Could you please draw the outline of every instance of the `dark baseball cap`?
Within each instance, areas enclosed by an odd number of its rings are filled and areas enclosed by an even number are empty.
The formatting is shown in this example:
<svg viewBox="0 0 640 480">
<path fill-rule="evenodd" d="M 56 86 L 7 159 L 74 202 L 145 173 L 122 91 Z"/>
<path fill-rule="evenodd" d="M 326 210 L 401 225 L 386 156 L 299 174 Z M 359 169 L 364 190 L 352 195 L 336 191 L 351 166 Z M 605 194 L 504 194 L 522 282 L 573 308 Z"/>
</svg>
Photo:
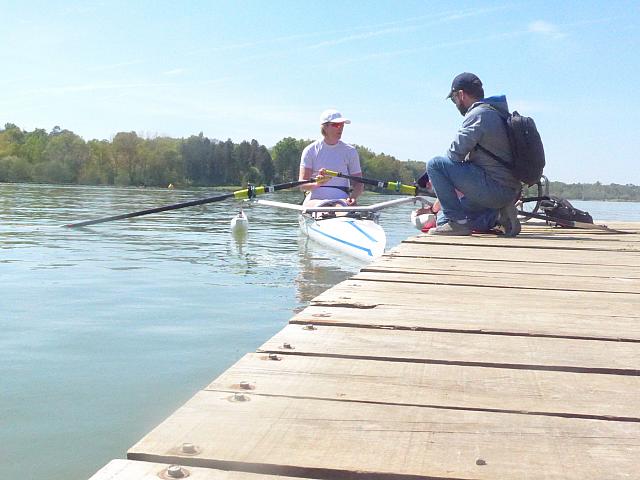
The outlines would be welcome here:
<svg viewBox="0 0 640 480">
<path fill-rule="evenodd" d="M 464 90 L 467 92 L 475 93 L 480 89 L 482 89 L 482 82 L 474 73 L 465 72 L 456 76 L 453 80 L 450 92 L 446 98 L 450 98 L 454 92 L 460 90 Z"/>
</svg>

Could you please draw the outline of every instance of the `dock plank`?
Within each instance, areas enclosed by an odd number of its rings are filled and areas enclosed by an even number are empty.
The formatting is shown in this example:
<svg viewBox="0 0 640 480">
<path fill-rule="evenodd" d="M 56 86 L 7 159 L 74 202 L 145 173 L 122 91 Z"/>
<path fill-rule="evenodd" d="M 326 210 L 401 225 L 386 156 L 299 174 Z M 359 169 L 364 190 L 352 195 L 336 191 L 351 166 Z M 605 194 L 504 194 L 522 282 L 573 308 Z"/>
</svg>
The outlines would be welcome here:
<svg viewBox="0 0 640 480">
<path fill-rule="evenodd" d="M 423 272 L 385 271 L 377 271 L 373 268 L 365 269 L 351 278 L 357 280 L 391 282 L 398 284 L 407 283 L 426 285 L 462 285 L 527 289 L 556 290 L 564 291 L 568 290 L 592 292 L 627 293 L 640 294 L 640 279 L 618 278 L 610 278 L 605 280 L 601 278 L 580 277 L 545 275 L 529 275 L 525 273 L 494 273 L 490 275 L 480 272 L 447 272 L 425 268 Z"/>
<path fill-rule="evenodd" d="M 251 353 L 245 356 L 206 387 L 206 390 L 246 392 L 241 383 L 247 382 L 250 393 L 255 394 L 334 400 L 427 406 L 483 411 L 481 410 L 574 417 L 578 416 L 611 420 L 640 422 L 640 376 L 603 375 L 527 370 L 514 370 L 454 365 L 443 365 L 291 355 L 281 355 L 278 360 L 270 360 L 266 354 Z"/>
<path fill-rule="evenodd" d="M 540 250 L 546 250 L 553 249 L 585 251 L 640 252 L 640 243 L 635 235 L 623 234 L 604 237 L 590 238 L 579 235 L 553 235 L 543 234 L 518 236 L 516 239 L 493 235 L 475 235 L 464 237 L 442 237 L 424 234 L 405 239 L 403 243 L 411 243 L 433 245 L 458 245 L 473 246 L 485 248 L 532 248 Z"/>
<path fill-rule="evenodd" d="M 507 315 L 517 315 L 522 322 L 530 325 L 546 314 L 554 315 L 560 329 L 565 314 L 589 318 L 598 317 L 604 320 L 613 317 L 623 319 L 640 319 L 640 298 L 637 294 L 621 293 L 598 293 L 575 291 L 565 291 L 505 288 L 501 289 L 481 286 L 433 285 L 399 284 L 395 285 L 387 282 L 381 282 L 357 280 L 347 280 L 319 295 L 312 300 L 311 305 L 334 306 L 346 306 L 367 310 L 383 305 L 403 307 L 408 306 L 422 307 L 424 317 L 434 315 L 432 310 L 447 307 L 448 315 L 456 316 L 463 312 L 479 315 L 492 315 L 496 317 Z M 626 331 L 615 331 L 616 338 L 629 338 Z"/>
<path fill-rule="evenodd" d="M 115 459 L 110 462 L 92 476 L 89 480 L 156 480 L 160 479 L 169 480 L 173 478 L 189 478 L 189 480 L 294 480 L 293 477 L 289 477 L 274 475 L 267 475 L 242 472 L 226 471 L 207 468 L 193 467 L 181 467 L 181 470 L 185 473 L 185 477 L 171 477 L 166 470 L 172 465 L 160 463 Z"/>
<path fill-rule="evenodd" d="M 128 459 L 219 468 L 223 465 L 238 470 L 258 470 L 262 473 L 322 478 L 399 479 L 435 478 L 440 479 L 573 479 L 630 478 L 640 470 L 640 424 L 582 419 L 438 409 L 420 407 L 261 396 L 246 394 L 247 401 L 233 401 L 227 392 L 201 391 L 128 451 Z M 180 453 L 183 443 L 193 443 L 198 452 L 190 457 Z"/>
<path fill-rule="evenodd" d="M 134 460 L 130 460 L 116 459 L 111 461 L 95 473 L 89 480 L 159 480 L 157 479 L 171 480 L 174 478 L 189 478 L 189 480 L 294 480 L 294 477 L 284 477 L 280 475 L 264 475 L 257 473 L 235 472 L 229 472 L 222 470 L 216 470 L 211 468 L 189 467 L 180 466 L 180 468 L 184 475 L 183 477 L 171 477 L 166 470 L 172 465 L 166 463 L 144 462 L 138 462 Z"/>
<path fill-rule="evenodd" d="M 640 264 L 623 266 L 594 268 L 592 265 L 572 264 L 555 265 L 547 263 L 529 262 L 525 265 L 521 263 L 514 264 L 498 260 L 466 259 L 451 259 L 431 258 L 427 261 L 416 260 L 416 258 L 395 256 L 384 256 L 369 264 L 362 267 L 361 271 L 399 271 L 423 273 L 427 274 L 432 271 L 483 273 L 488 276 L 494 273 L 518 273 L 529 276 L 543 276 L 551 281 L 551 277 L 573 278 L 581 282 L 582 278 L 603 279 L 640 279 Z"/>
<path fill-rule="evenodd" d="M 601 266 L 617 266 L 636 265 L 640 264 L 640 253 L 631 251 L 623 252 L 609 251 L 587 252 L 579 250 L 524 248 L 515 247 L 511 248 L 483 248 L 479 251 L 477 246 L 460 244 L 456 245 L 448 244 L 433 245 L 407 242 L 391 249 L 384 255 L 391 256 L 425 258 L 452 258 L 476 260 L 480 259 L 526 264 L 532 262 L 558 264 L 575 264 Z"/>
<path fill-rule="evenodd" d="M 434 301 L 437 290 L 432 296 L 414 301 L 413 305 L 385 304 L 384 299 L 376 298 L 377 303 L 360 301 L 349 304 L 350 300 L 339 299 L 333 303 L 326 294 L 318 304 L 307 307 L 292 318 L 289 323 L 381 328 L 488 333 L 598 339 L 623 340 L 640 342 L 640 319 L 637 312 L 632 316 L 617 316 L 615 312 L 571 313 L 569 308 L 554 310 L 553 305 L 531 305 L 512 299 L 502 302 L 499 298 L 494 305 L 476 307 L 470 302 L 454 304 L 446 303 L 457 301 L 453 293 L 439 296 L 442 302 Z M 504 311 L 510 312 L 505 316 Z"/>
<path fill-rule="evenodd" d="M 257 351 L 285 354 L 335 356 L 346 358 L 375 359 L 441 364 L 449 364 L 535 370 L 553 370 L 557 371 L 633 375 L 640 375 L 640 343 L 573 339 L 484 334 L 354 328 L 319 326 L 310 331 L 302 325 L 290 324 L 262 345 Z"/>
</svg>

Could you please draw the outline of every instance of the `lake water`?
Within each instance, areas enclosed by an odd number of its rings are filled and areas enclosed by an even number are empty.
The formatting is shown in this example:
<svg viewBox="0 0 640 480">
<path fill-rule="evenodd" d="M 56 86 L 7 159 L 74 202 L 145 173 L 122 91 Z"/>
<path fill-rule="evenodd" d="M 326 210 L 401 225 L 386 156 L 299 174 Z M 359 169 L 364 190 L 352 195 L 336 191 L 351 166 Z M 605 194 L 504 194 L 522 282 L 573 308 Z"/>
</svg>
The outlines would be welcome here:
<svg viewBox="0 0 640 480">
<path fill-rule="evenodd" d="M 291 316 L 321 292 L 356 273 L 363 264 L 300 238 L 295 213 L 253 205 L 246 208 L 251 224 L 245 240 L 235 240 L 229 232 L 229 221 L 240 202 L 228 201 L 73 230 L 59 227 L 63 224 L 211 196 L 215 191 L 0 184 L 0 463 L 5 478 L 86 479 L 112 458 L 123 458 L 132 445 L 225 369 L 284 327 Z M 589 211 L 596 219 L 640 221 L 640 203 L 575 202 L 575 206 Z M 391 247 L 417 231 L 408 223 L 409 205 L 382 213 L 382 219 Z M 281 192 L 266 197 L 294 203 L 300 199 L 300 192 Z M 392 197 L 368 195 L 363 203 L 386 200 Z"/>
</svg>

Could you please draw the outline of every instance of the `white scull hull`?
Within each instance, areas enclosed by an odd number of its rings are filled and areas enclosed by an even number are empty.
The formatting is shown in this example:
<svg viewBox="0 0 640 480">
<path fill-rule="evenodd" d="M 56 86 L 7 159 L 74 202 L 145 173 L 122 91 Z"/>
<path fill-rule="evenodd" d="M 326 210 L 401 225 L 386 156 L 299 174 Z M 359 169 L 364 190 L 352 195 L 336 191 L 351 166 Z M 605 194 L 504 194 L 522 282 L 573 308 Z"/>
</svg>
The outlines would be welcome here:
<svg viewBox="0 0 640 480">
<path fill-rule="evenodd" d="M 299 219 L 301 231 L 311 239 L 325 246 L 362 260 L 369 261 L 381 256 L 384 252 L 386 244 L 386 235 L 382 227 L 372 220 L 358 219 L 342 216 L 317 220 L 307 214 L 301 214 Z"/>
</svg>

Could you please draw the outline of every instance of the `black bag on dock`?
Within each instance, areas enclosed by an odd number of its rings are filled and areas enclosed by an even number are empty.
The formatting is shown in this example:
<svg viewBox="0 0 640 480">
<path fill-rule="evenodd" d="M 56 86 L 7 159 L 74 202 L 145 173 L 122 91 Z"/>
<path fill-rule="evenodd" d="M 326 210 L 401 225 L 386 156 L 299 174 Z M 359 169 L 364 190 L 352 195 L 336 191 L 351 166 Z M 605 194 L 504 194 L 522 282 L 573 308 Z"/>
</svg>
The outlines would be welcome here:
<svg viewBox="0 0 640 480">
<path fill-rule="evenodd" d="M 542 200 L 540 203 L 540 207 L 546 215 L 559 219 L 593 224 L 593 218 L 588 212 L 576 209 L 568 200 L 553 196 L 549 196 L 549 200 Z"/>
</svg>

